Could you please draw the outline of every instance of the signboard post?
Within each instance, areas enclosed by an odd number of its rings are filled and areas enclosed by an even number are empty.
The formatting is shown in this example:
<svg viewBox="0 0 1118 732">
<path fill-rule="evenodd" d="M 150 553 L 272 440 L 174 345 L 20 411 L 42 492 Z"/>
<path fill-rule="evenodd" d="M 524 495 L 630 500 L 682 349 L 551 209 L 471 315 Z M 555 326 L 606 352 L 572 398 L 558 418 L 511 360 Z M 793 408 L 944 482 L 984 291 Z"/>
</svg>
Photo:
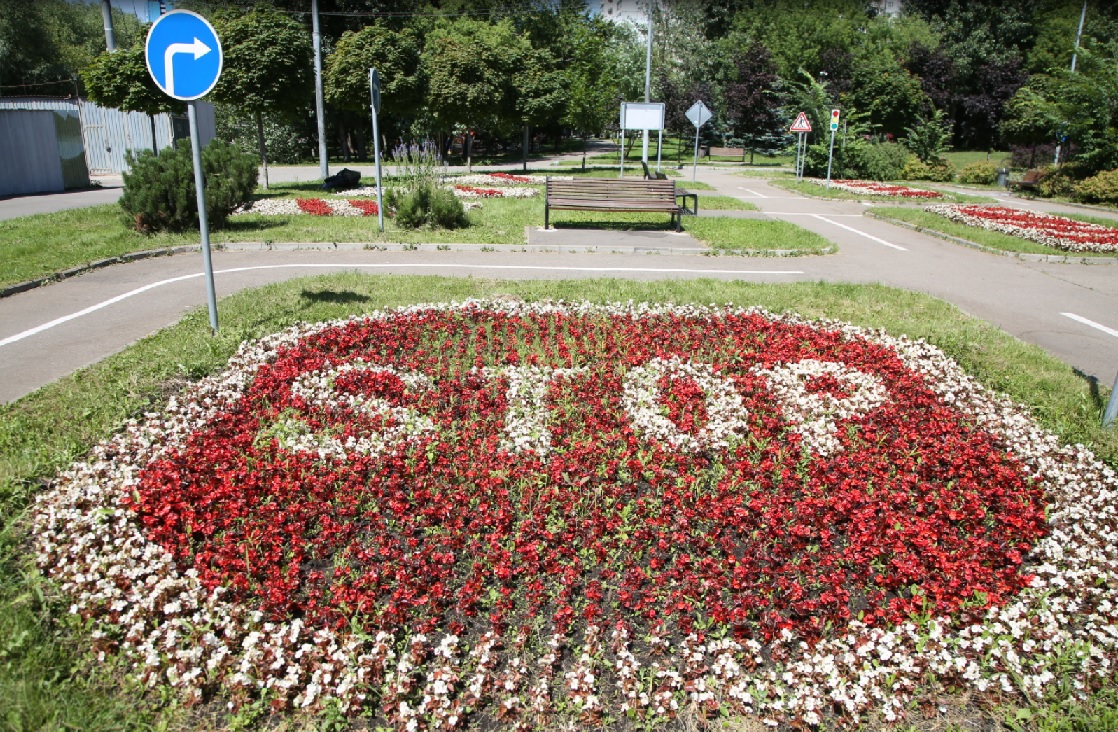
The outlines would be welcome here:
<svg viewBox="0 0 1118 732">
<path fill-rule="evenodd" d="M 697 155 L 699 139 L 699 131 L 702 125 L 711 119 L 713 114 L 700 99 L 688 109 L 685 115 L 694 125 L 696 130 L 693 157 L 693 181 L 696 181 L 697 167 Z"/>
<path fill-rule="evenodd" d="M 369 75 L 372 124 L 377 193 L 378 223 L 380 232 L 384 233 L 384 207 L 382 195 L 382 172 L 379 142 L 378 117 L 381 104 L 379 75 L 375 68 L 369 68 Z"/>
<path fill-rule="evenodd" d="M 620 161 L 620 177 L 624 176 L 624 148 L 625 130 L 658 130 L 661 134 L 664 126 L 664 113 L 665 105 L 661 103 L 640 103 L 622 102 L 620 114 L 621 142 L 619 155 Z M 659 152 L 657 169 L 659 169 Z"/>
<path fill-rule="evenodd" d="M 812 127 L 805 113 L 801 111 L 790 128 L 790 132 L 794 132 L 798 135 L 794 168 L 795 176 L 797 181 L 802 180 L 804 164 L 806 157 L 806 133 L 812 132 Z"/>
<path fill-rule="evenodd" d="M 185 10 L 175 10 L 160 17 L 149 30 L 145 46 L 145 61 L 149 73 L 159 88 L 172 98 L 187 102 L 200 231 L 210 324 L 214 335 L 218 330 L 217 307 L 211 256 L 201 154 L 195 101 L 209 93 L 216 84 L 223 66 L 223 56 L 220 42 L 212 26 L 201 15 Z"/>
<path fill-rule="evenodd" d="M 841 113 L 839 109 L 833 109 L 831 113 L 830 130 L 831 134 L 830 139 L 830 148 L 827 173 L 827 187 L 830 187 L 831 176 L 833 157 L 833 151 L 836 132 L 838 128 Z"/>
</svg>

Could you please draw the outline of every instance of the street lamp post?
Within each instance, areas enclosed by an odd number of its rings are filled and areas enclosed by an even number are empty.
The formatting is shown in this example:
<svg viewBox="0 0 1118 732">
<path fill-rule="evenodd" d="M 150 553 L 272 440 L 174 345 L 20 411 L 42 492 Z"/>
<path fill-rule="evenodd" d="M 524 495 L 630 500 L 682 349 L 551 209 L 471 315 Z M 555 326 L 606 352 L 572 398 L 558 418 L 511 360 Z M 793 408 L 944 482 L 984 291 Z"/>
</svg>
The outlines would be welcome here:
<svg viewBox="0 0 1118 732">
<path fill-rule="evenodd" d="M 316 110 L 320 171 L 322 178 L 328 177 L 328 164 L 325 131 L 324 104 L 324 98 L 322 78 L 322 60 L 321 37 L 317 0 L 312 0 L 312 28 L 315 74 Z"/>
<path fill-rule="evenodd" d="M 1070 68 L 1071 73 L 1074 74 L 1076 70 L 1077 56 L 1084 25 L 1087 6 L 1087 0 L 1084 0 L 1081 16 L 1077 32 L 1074 50 Z M 1059 165 L 1062 144 L 1062 139 L 1057 141 L 1054 162 L 1055 165 Z"/>
<path fill-rule="evenodd" d="M 655 0 L 649 0 L 647 31 L 646 64 L 644 99 L 645 103 L 650 103 L 651 99 L 651 68 L 652 46 L 653 22 L 653 13 L 655 5 Z M 644 130 L 642 153 L 642 160 L 647 166 L 648 160 L 649 130 Z"/>
</svg>

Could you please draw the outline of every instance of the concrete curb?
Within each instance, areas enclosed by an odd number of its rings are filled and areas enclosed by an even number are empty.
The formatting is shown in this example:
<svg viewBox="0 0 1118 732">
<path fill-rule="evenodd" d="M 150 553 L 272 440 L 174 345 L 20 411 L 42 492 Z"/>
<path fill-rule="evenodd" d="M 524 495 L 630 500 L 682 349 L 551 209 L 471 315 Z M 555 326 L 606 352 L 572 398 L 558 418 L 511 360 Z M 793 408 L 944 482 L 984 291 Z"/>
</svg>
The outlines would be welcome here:
<svg viewBox="0 0 1118 732">
<path fill-rule="evenodd" d="M 1118 265 L 1118 258 L 1080 257 L 1057 255 L 1047 255 L 1017 252 L 1009 252 L 988 247 L 931 229 L 926 228 L 880 215 L 871 210 L 866 210 L 862 215 L 870 217 L 920 233 L 932 236 L 990 254 L 1019 259 L 1025 261 L 1051 263 L 1096 265 Z"/>
<path fill-rule="evenodd" d="M 176 247 L 135 252 L 100 260 L 52 274 L 33 280 L 23 282 L 0 289 L 0 298 L 7 297 L 49 284 L 113 265 L 163 256 L 168 256 L 195 251 L 200 251 L 200 245 L 185 245 Z"/>
</svg>

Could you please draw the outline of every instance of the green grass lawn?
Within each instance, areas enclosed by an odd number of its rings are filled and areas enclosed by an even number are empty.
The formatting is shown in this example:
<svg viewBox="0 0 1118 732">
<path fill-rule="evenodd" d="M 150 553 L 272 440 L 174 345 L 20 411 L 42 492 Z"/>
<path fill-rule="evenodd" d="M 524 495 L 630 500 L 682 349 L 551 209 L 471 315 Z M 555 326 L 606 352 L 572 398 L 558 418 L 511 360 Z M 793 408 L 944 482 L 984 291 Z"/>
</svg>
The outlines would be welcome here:
<svg viewBox="0 0 1118 732">
<path fill-rule="evenodd" d="M 1057 256 L 1118 258 L 1117 253 L 1091 252 L 1070 252 L 1040 244 L 1027 239 L 960 223 L 954 222 L 937 214 L 925 211 L 920 208 L 896 207 L 876 207 L 872 213 L 877 217 L 903 222 L 921 229 L 940 233 L 971 242 L 982 247 L 1001 252 L 1036 254 Z M 1118 228 L 1116 220 L 1077 215 L 1065 215 L 1073 219 Z"/>
<path fill-rule="evenodd" d="M 246 242 L 263 242 L 401 244 L 478 244 L 494 246 L 525 244 L 527 227 L 543 225 L 543 196 L 529 198 L 481 199 L 481 206 L 469 212 L 469 227 L 461 229 L 403 229 L 390 217 L 385 217 L 385 233 L 379 231 L 376 217 L 327 217 L 304 215 L 281 216 L 248 214 L 231 217 L 225 228 L 211 230 L 212 245 Z M 131 253 L 199 244 L 198 233 L 142 235 L 127 227 L 119 205 L 112 204 L 0 221 L 0 287 L 46 277 L 99 260 L 123 256 Z M 720 251 L 771 250 L 764 242 L 771 239 L 771 230 L 750 219 L 728 219 L 713 230 L 705 221 L 697 225 L 712 248 Z M 563 211 L 559 221 L 635 228 L 667 229 L 668 215 L 585 214 Z M 680 182 L 682 187 L 699 192 L 701 210 L 756 210 L 752 205 L 729 197 L 703 194 L 714 189 L 705 183 Z M 328 197 L 315 182 L 273 184 L 268 191 L 258 190 L 258 199 Z M 779 247 L 807 251 L 819 248 L 816 235 L 800 229 L 801 243 Z M 683 223 L 688 229 L 699 220 L 689 218 Z M 586 176 L 604 177 L 595 170 Z M 741 242 L 762 242 L 746 247 Z"/>
<path fill-rule="evenodd" d="M 1011 167 L 1012 157 L 1011 153 L 1007 151 L 947 151 L 943 155 L 958 171 L 967 165 L 976 162 L 991 162 L 997 167 Z"/>
<path fill-rule="evenodd" d="M 928 340 L 942 348 L 981 382 L 1028 406 L 1041 424 L 1069 443 L 1084 442 L 1112 466 L 1118 466 L 1118 430 L 1103 431 L 1098 420 L 1105 397 L 1063 363 L 938 299 L 884 287 L 814 283 L 778 285 L 709 280 L 640 282 L 620 280 L 507 282 L 464 278 L 371 276 L 349 273 L 291 281 L 233 295 L 221 301 L 222 327 L 217 337 L 211 336 L 205 309 L 195 310 L 177 324 L 144 339 L 129 348 L 0 409 L 0 697 L 0 730 L 83 730 L 87 731 L 233 729 L 273 727 L 258 708 L 231 715 L 220 700 L 197 707 L 182 706 L 167 688 L 139 689 L 114 660 L 98 661 L 89 652 L 88 630 L 66 611 L 68 600 L 39 579 L 22 544 L 19 519 L 36 493 L 60 471 L 133 418 L 158 409 L 185 384 L 222 369 L 241 342 L 281 330 L 297 321 L 318 321 L 409 303 L 460 300 L 469 297 L 513 296 L 526 299 L 565 298 L 606 302 L 630 300 L 760 305 L 775 311 L 792 310 L 810 317 L 828 317 Z M 1055 692 L 1071 681 L 1058 675 L 1052 686 L 1054 697 L 1020 713 L 1045 723 L 1037 729 L 1056 730 L 1063 721 L 1075 718 L 1079 729 L 1112 729 L 1118 702 L 1112 688 L 1081 701 L 1069 701 Z M 1013 708 L 974 713 L 984 728 L 1018 714 Z M 326 720 L 294 720 L 273 728 L 287 730 L 321 729 Z M 932 690 L 946 700 L 948 692 Z"/>
</svg>

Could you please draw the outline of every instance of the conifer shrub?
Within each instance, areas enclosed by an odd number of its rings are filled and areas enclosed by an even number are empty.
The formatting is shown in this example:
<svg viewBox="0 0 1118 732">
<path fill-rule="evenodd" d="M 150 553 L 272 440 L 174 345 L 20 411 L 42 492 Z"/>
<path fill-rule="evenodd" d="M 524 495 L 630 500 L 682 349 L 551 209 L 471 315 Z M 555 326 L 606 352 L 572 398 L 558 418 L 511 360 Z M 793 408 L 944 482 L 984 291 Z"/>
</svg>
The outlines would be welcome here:
<svg viewBox="0 0 1118 732">
<path fill-rule="evenodd" d="M 165 149 L 157 156 L 150 151 L 144 151 L 132 159 L 131 171 L 124 174 L 125 191 L 120 200 L 127 226 L 144 233 L 164 231 L 180 232 L 199 228 L 199 220 L 191 148 L 187 142 L 174 149 Z M 254 157 L 225 142 L 214 140 L 202 150 L 202 163 L 208 224 L 212 228 L 222 228 L 235 208 L 251 201 L 257 182 L 258 170 Z"/>
</svg>

